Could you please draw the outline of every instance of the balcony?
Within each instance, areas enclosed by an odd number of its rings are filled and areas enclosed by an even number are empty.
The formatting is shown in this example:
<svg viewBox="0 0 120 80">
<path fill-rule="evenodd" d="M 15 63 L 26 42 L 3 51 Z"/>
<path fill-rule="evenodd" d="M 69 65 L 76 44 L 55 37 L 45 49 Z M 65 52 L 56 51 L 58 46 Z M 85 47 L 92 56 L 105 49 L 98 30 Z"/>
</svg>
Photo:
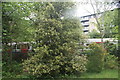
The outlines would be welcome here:
<svg viewBox="0 0 120 80">
<path fill-rule="evenodd" d="M 81 20 L 81 22 L 88 22 L 90 20 Z"/>
<path fill-rule="evenodd" d="M 83 25 L 84 27 L 88 27 L 90 25 Z"/>
<path fill-rule="evenodd" d="M 89 32 L 89 30 L 83 30 L 83 32 Z"/>
</svg>

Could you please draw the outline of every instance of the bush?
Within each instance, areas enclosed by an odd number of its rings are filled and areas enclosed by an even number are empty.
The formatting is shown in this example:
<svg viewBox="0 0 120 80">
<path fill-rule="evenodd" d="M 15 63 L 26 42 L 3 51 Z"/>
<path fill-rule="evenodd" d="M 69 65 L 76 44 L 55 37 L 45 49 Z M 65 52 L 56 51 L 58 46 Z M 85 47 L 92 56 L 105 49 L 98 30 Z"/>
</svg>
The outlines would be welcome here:
<svg viewBox="0 0 120 80">
<path fill-rule="evenodd" d="M 82 54 L 87 55 L 87 56 L 91 55 L 91 50 L 86 50 L 82 52 L 79 53 Z"/>
<path fill-rule="evenodd" d="M 25 60 L 23 64 L 24 68 L 24 71 L 28 74 L 33 77 L 46 77 L 44 76 L 52 77 L 60 73 L 60 69 L 59 71 L 60 66 L 66 65 L 64 64 L 67 62 L 63 61 L 64 59 L 65 58 L 61 55 L 57 56 L 53 56 L 49 55 L 49 51 L 47 47 L 39 47 L 41 48 L 37 48 L 38 52 L 38 54 L 36 54 L 27 60 Z M 50 50 L 51 52 L 53 51 L 51 50 Z"/>
<path fill-rule="evenodd" d="M 106 56 L 105 54 L 105 61 L 104 65 L 105 69 L 109 69 L 107 68 L 114 69 L 118 69 L 118 57 L 117 57 L 113 55 L 110 55 L 109 52 Z"/>
<path fill-rule="evenodd" d="M 91 50 L 89 51 L 91 52 L 88 58 L 88 62 L 87 69 L 88 72 L 101 72 L 104 67 L 103 64 L 104 66 L 104 55 L 105 51 L 103 47 L 100 45 L 96 43 L 92 43 L 94 44 L 90 44 L 89 46 Z"/>
<path fill-rule="evenodd" d="M 85 65 L 87 64 L 87 60 L 85 55 L 77 56 L 74 55 L 76 54 L 72 54 L 65 56 L 64 57 L 62 52 L 60 55 L 52 56 L 51 56 L 47 53 L 49 53 L 46 46 L 46 49 L 45 47 L 43 48 L 39 48 L 40 51 L 41 49 L 40 54 L 37 54 L 31 57 L 30 59 L 24 61 L 26 62 L 23 63 L 24 69 L 24 73 L 25 71 L 28 75 L 29 73 L 29 76 L 33 77 L 37 77 L 37 78 L 41 77 L 48 78 L 57 77 L 61 75 L 65 75 L 74 74 L 79 72 L 80 73 L 86 71 L 86 69 Z"/>
<path fill-rule="evenodd" d="M 22 73 L 22 65 L 19 63 L 15 61 L 13 61 L 10 63 L 3 62 L 2 65 L 2 74 L 3 78 L 16 78 L 16 76 Z"/>
<path fill-rule="evenodd" d="M 86 70 L 86 66 L 88 59 L 87 61 L 87 56 L 82 54 L 81 56 L 76 55 L 71 61 L 72 67 L 74 70 L 74 71 L 79 72 L 81 73 L 86 71 L 87 69 Z"/>
<path fill-rule="evenodd" d="M 107 52 L 118 57 L 119 53 L 117 50 L 117 44 L 110 43 L 109 41 L 106 41 L 104 45 L 106 50 L 107 50 Z"/>
<path fill-rule="evenodd" d="M 23 63 L 24 69 L 25 72 L 26 70 L 26 73 L 33 77 L 52 77 L 56 77 L 60 75 L 71 74 L 76 70 L 72 68 L 73 64 L 71 62 L 72 59 L 75 54 L 77 49 L 78 49 L 79 45 L 77 44 L 83 37 L 80 32 L 81 31 L 79 21 L 78 19 L 65 19 L 58 21 L 60 20 L 52 19 L 46 19 L 41 21 L 44 21 L 40 23 L 37 24 L 41 24 L 37 26 L 36 35 L 36 44 L 37 48 L 35 48 L 35 55 L 34 55 L 28 59 Z"/>
</svg>

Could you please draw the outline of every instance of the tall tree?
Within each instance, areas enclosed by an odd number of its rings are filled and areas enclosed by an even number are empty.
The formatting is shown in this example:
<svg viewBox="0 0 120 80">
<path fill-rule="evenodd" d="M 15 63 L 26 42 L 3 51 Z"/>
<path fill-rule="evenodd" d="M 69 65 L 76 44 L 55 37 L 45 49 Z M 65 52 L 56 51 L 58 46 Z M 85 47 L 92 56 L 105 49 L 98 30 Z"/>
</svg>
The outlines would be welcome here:
<svg viewBox="0 0 120 80">
<path fill-rule="evenodd" d="M 12 50 L 13 46 L 11 46 L 13 42 L 20 42 L 33 41 L 33 35 L 32 37 L 33 32 L 32 28 L 33 28 L 31 25 L 31 21 L 26 19 L 26 17 L 30 15 L 31 3 L 12 2 L 3 2 L 2 5 L 2 26 L 3 24 L 2 33 L 3 31 L 2 35 L 3 33 L 2 40 L 3 45 L 4 43 L 3 48 L 3 52 L 5 52 L 9 50 Z M 10 51 L 10 62 L 12 59 L 12 51 Z M 10 43 L 10 46 L 9 46 L 6 44 Z"/>
<path fill-rule="evenodd" d="M 112 22 L 113 19 L 111 20 L 111 21 L 106 20 L 111 18 L 111 17 L 111 16 L 112 16 L 112 17 L 113 18 L 114 17 L 113 16 L 110 14 L 109 14 L 108 14 L 113 7 L 114 5 L 112 3 L 106 2 L 101 3 L 100 1 L 96 1 L 94 0 L 94 2 L 93 2 L 90 0 L 90 3 L 93 9 L 95 16 L 94 17 L 96 21 L 95 25 L 97 26 L 100 33 L 102 43 L 103 41 L 103 39 L 107 33 L 107 36 L 110 32 L 109 31 L 111 27 L 112 26 L 113 26 L 111 22 Z M 101 19 L 99 16 L 101 16 L 102 15 Z"/>
<path fill-rule="evenodd" d="M 118 25 L 117 27 L 117 21 L 116 21 L 118 17 L 118 13 L 116 9 L 112 9 L 114 10 L 105 11 L 104 13 L 105 14 L 101 16 L 99 20 L 100 24 L 104 24 L 105 28 L 104 26 L 104 37 L 109 38 L 117 38 L 118 30 L 117 29 Z M 102 21 L 103 20 L 105 21 Z"/>
<path fill-rule="evenodd" d="M 67 74 L 73 72 L 71 66 L 70 62 L 76 53 L 77 49 L 78 51 L 78 47 L 77 43 L 79 43 L 80 39 L 82 40 L 81 32 L 82 32 L 80 28 L 80 23 L 78 19 L 61 19 L 61 16 L 58 16 L 62 14 L 63 13 L 58 13 L 62 10 L 63 12 L 68 6 L 68 2 L 67 4 L 58 3 L 51 3 L 47 2 L 49 3 L 39 3 L 41 4 L 35 3 L 35 7 L 40 7 L 40 9 L 38 8 L 35 9 L 36 13 L 33 14 L 36 14 L 35 25 L 36 36 L 35 38 L 37 42 L 36 54 L 29 59 L 27 60 L 23 63 L 24 67 L 24 70 L 28 71 L 29 74 L 34 76 L 37 77 L 45 76 L 46 75 L 53 76 L 61 74 Z M 57 8 L 57 4 L 59 4 L 58 7 L 60 8 Z M 70 2 L 69 4 L 71 4 Z M 70 69 L 71 67 L 71 71 Z M 43 6 L 45 7 L 42 7 Z"/>
<path fill-rule="evenodd" d="M 2 22 L 3 26 L 3 43 L 19 42 L 22 41 L 28 41 L 28 36 L 29 36 L 29 41 L 30 39 L 31 35 L 30 37 L 29 35 L 31 34 L 29 29 L 31 28 L 30 24 L 31 25 L 29 20 L 27 20 L 24 18 L 28 16 L 29 14 L 30 16 L 30 8 L 28 8 L 32 5 L 29 3 L 23 3 L 25 4 L 18 2 L 20 3 L 14 2 L 16 3 L 7 2 L 3 2 L 2 5 L 3 5 L 2 8 L 2 20 L 3 24 Z"/>
</svg>

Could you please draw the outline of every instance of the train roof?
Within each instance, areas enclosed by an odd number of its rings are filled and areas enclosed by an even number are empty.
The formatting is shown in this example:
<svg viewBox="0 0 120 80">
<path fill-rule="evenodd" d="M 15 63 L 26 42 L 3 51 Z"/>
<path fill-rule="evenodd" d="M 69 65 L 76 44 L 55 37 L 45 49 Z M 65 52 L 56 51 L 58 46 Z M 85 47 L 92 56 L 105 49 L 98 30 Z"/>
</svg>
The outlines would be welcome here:
<svg viewBox="0 0 120 80">
<path fill-rule="evenodd" d="M 119 41 L 113 38 L 103 38 L 103 42 L 109 41 L 112 42 L 117 42 Z M 88 42 L 101 42 L 101 39 L 99 38 L 93 38 L 91 39 L 87 39 Z"/>
<path fill-rule="evenodd" d="M 25 44 L 36 43 L 34 42 L 16 42 L 18 43 L 14 42 L 12 43 L 8 43 L 8 45 L 9 45 L 13 44 L 11 45 L 20 44 Z"/>
</svg>

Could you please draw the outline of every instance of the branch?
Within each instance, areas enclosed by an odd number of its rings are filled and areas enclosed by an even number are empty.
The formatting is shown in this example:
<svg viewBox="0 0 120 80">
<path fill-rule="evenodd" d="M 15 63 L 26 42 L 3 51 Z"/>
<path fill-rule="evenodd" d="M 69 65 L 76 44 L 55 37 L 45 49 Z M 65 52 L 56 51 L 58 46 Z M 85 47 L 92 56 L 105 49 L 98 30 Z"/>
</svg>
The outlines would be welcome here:
<svg viewBox="0 0 120 80">
<path fill-rule="evenodd" d="M 96 16 L 97 15 L 93 16 L 95 19 L 99 27 L 101 26 Z M 93 5 L 91 0 L 90 1 L 90 3 L 93 9 L 94 13 L 95 14 L 96 14 L 95 9 Z M 101 32 L 101 31 L 100 30 L 100 32 Z"/>
</svg>

